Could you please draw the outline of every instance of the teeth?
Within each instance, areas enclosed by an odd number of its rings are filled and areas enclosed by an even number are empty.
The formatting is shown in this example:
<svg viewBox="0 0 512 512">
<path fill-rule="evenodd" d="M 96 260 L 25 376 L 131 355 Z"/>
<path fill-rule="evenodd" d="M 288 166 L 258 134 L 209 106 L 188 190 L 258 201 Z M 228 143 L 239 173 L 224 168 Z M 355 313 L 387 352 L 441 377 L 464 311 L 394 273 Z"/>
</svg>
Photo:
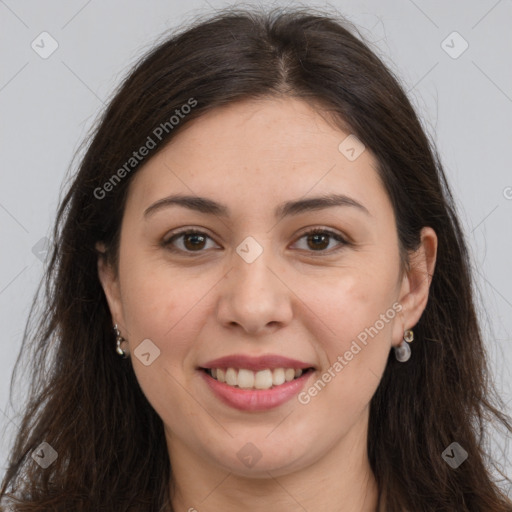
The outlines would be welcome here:
<svg viewBox="0 0 512 512">
<path fill-rule="evenodd" d="M 272 372 L 273 374 L 272 378 L 273 382 L 273 385 L 280 385 L 284 383 L 286 381 L 285 376 L 285 370 L 282 368 L 277 368 Z"/>
<path fill-rule="evenodd" d="M 239 369 L 229 368 L 225 369 L 219 368 L 212 368 L 209 372 L 212 377 L 219 381 L 234 387 L 238 387 L 242 389 L 258 389 L 263 390 L 272 388 L 272 386 L 278 386 L 286 382 L 289 382 L 296 378 L 300 377 L 303 373 L 302 369 L 285 368 L 267 369 L 255 372 L 247 369 Z"/>
<path fill-rule="evenodd" d="M 238 372 L 238 379 L 237 383 L 239 387 L 245 389 L 249 389 L 253 387 L 255 382 L 255 375 L 252 371 L 244 369 L 240 369 Z"/>
<path fill-rule="evenodd" d="M 289 368 L 285 370 L 285 380 L 288 382 L 294 379 L 295 375 L 295 370 L 291 368 Z"/>
<path fill-rule="evenodd" d="M 236 386 L 238 383 L 237 373 L 235 369 L 231 368 L 228 368 L 226 372 L 226 382 L 227 384 L 232 386 Z"/>
<path fill-rule="evenodd" d="M 257 389 L 269 389 L 272 387 L 273 383 L 272 371 L 269 369 L 259 371 L 255 373 L 254 382 L 254 387 Z M 239 374 L 243 371 L 247 371 L 245 370 L 240 370 Z"/>
</svg>

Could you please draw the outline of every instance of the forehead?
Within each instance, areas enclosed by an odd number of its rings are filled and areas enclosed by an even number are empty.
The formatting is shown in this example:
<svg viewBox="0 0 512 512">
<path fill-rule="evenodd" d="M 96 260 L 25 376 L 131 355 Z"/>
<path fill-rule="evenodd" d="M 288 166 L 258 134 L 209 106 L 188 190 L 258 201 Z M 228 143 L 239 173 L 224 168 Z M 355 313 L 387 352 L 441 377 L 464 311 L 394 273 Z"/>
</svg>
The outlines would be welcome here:
<svg viewBox="0 0 512 512">
<path fill-rule="evenodd" d="M 269 201 L 278 202 L 310 195 L 319 195 L 335 192 L 346 194 L 363 203 L 373 213 L 390 206 L 377 171 L 377 161 L 369 150 L 363 148 L 349 131 L 338 128 L 312 105 L 295 98 L 242 101 L 217 108 L 188 123 L 157 155 L 144 164 L 134 177 L 130 186 L 129 201 L 138 203 L 139 210 L 169 193 L 177 192 L 210 197 L 218 201 L 245 208 L 266 206 Z"/>
</svg>

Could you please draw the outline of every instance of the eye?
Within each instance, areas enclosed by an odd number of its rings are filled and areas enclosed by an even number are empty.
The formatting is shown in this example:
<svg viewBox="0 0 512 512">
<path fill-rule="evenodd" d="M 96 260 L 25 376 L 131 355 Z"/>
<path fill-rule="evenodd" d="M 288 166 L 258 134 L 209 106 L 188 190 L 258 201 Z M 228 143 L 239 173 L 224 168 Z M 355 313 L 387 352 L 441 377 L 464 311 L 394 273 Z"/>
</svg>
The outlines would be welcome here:
<svg viewBox="0 0 512 512">
<path fill-rule="evenodd" d="M 299 241 L 305 238 L 307 247 L 304 249 L 316 252 L 326 252 L 333 253 L 341 250 L 344 246 L 349 244 L 341 235 L 331 230 L 323 228 L 315 228 L 304 233 L 299 239 Z M 338 241 L 338 247 L 333 250 L 325 251 L 329 246 L 332 240 Z"/>
<path fill-rule="evenodd" d="M 198 230 L 187 230 L 175 234 L 162 242 L 163 246 L 174 252 L 202 252 L 203 249 L 208 248 L 206 242 L 208 239 L 212 240 L 208 235 Z M 176 247 L 175 241 L 180 240 L 179 247 Z"/>
<path fill-rule="evenodd" d="M 311 252 L 319 252 L 323 253 L 327 252 L 331 254 L 340 250 L 349 243 L 338 233 L 325 228 L 315 228 L 304 233 L 298 240 L 306 239 L 306 247 L 299 248 Z M 207 242 L 209 240 L 213 240 L 207 234 L 201 231 L 192 229 L 188 229 L 174 234 L 169 238 L 162 242 L 162 246 L 173 252 L 189 253 L 200 253 L 209 248 Z M 329 247 L 334 239 L 338 243 L 338 247 L 333 250 L 325 251 Z"/>
</svg>

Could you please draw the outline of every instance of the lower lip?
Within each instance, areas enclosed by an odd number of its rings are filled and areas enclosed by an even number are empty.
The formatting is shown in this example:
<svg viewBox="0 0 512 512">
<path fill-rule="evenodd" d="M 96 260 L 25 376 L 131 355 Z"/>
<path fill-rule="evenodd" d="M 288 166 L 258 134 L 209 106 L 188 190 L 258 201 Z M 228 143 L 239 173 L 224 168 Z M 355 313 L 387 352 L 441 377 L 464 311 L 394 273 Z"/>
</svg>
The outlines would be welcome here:
<svg viewBox="0 0 512 512">
<path fill-rule="evenodd" d="M 205 370 L 199 370 L 207 384 L 216 396 L 226 404 L 237 409 L 247 411 L 257 411 L 266 410 L 277 407 L 286 402 L 299 393 L 303 388 L 307 380 L 314 371 L 308 371 L 301 376 L 291 381 L 270 389 L 262 390 L 246 389 L 236 388 L 220 382 L 213 378 Z"/>
</svg>

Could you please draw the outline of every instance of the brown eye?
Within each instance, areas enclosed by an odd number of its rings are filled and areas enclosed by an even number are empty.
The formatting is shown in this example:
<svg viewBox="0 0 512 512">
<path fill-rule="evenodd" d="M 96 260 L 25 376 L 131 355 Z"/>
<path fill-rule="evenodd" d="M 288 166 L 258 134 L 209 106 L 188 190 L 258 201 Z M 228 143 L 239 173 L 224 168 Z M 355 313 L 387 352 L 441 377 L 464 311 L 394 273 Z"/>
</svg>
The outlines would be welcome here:
<svg viewBox="0 0 512 512">
<path fill-rule="evenodd" d="M 325 249 L 329 245 L 329 241 L 330 235 L 319 233 L 315 233 L 307 236 L 307 240 L 311 245 L 309 246 L 315 250 L 321 249 Z"/>
<path fill-rule="evenodd" d="M 194 230 L 189 230 L 175 234 L 163 242 L 162 245 L 172 251 L 188 253 L 195 252 L 203 252 L 207 245 L 207 241 L 212 239 L 209 236 L 202 232 Z"/>
<path fill-rule="evenodd" d="M 306 239 L 306 247 L 300 247 L 305 250 L 316 252 L 325 252 L 332 253 L 344 247 L 342 246 L 348 245 L 348 243 L 342 236 L 335 232 L 330 230 L 317 228 L 304 233 L 299 240 Z M 332 239 L 339 243 L 337 245 L 333 250 L 327 251 L 325 250 L 331 245 Z"/>
<path fill-rule="evenodd" d="M 185 234 L 183 237 L 184 242 L 184 246 L 189 250 L 202 249 L 205 243 L 206 237 L 199 234 L 193 234 Z"/>
<path fill-rule="evenodd" d="M 327 229 L 316 228 L 305 233 L 298 240 L 306 240 L 305 247 L 298 247 L 311 253 L 313 252 L 331 254 L 336 252 L 349 244 L 342 236 L 335 232 Z M 203 232 L 195 230 L 189 230 L 176 233 L 166 240 L 162 242 L 163 246 L 174 252 L 187 254 L 198 253 L 203 253 L 207 249 L 213 247 L 208 247 L 208 240 L 214 241 L 208 235 Z M 331 246 L 333 241 L 337 242 L 331 250 L 326 250 Z"/>
</svg>

